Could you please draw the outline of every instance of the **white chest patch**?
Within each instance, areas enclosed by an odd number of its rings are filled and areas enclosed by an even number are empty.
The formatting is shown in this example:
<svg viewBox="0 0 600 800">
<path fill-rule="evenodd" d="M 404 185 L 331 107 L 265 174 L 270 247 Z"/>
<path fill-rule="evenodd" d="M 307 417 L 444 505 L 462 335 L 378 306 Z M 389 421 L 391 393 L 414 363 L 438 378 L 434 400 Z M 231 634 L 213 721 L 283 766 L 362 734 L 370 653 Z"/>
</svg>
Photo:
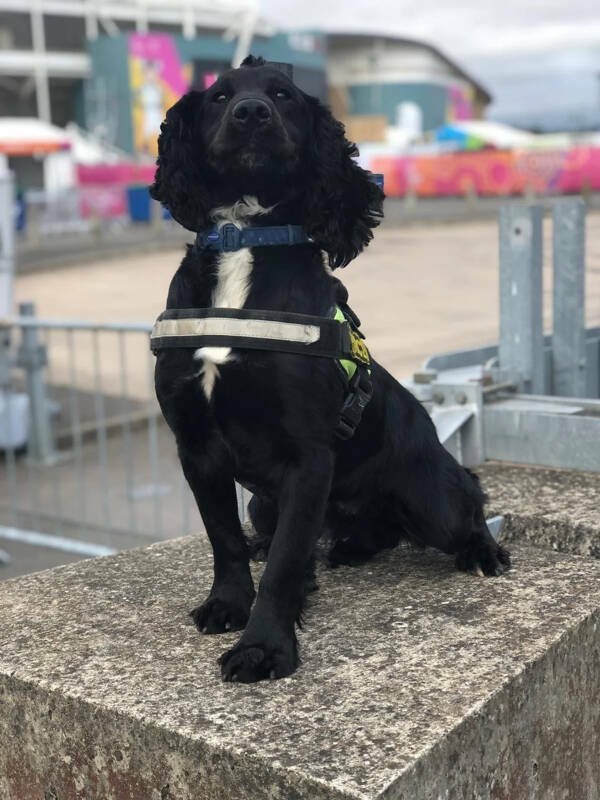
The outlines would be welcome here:
<svg viewBox="0 0 600 800">
<path fill-rule="evenodd" d="M 217 262 L 217 282 L 212 297 L 212 306 L 219 308 L 243 308 L 250 290 L 253 260 L 250 248 L 243 248 L 237 251 L 219 254 Z M 267 213 L 271 209 L 262 207 L 254 196 L 246 196 L 229 207 L 222 207 L 211 210 L 211 218 L 215 220 L 219 228 L 228 223 L 232 223 L 241 228 L 246 227 L 252 217 Z M 231 349 L 227 347 L 204 347 L 195 351 L 194 358 L 203 360 L 202 379 L 203 390 L 209 400 L 219 375 L 218 367 L 231 359 Z"/>
</svg>

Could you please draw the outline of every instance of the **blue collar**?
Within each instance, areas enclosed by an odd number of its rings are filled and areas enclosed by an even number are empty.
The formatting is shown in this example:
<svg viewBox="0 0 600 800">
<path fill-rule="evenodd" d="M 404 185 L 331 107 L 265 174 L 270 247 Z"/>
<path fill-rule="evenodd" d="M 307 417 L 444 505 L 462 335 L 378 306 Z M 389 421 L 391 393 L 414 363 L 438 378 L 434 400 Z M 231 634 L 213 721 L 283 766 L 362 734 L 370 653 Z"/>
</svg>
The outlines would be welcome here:
<svg viewBox="0 0 600 800">
<path fill-rule="evenodd" d="M 231 252 L 248 247 L 304 244 L 311 241 L 301 225 L 289 225 L 240 228 L 231 223 L 227 223 L 218 229 L 214 228 L 198 232 L 196 238 L 196 247 L 201 250 L 214 250 L 224 252 Z"/>
</svg>

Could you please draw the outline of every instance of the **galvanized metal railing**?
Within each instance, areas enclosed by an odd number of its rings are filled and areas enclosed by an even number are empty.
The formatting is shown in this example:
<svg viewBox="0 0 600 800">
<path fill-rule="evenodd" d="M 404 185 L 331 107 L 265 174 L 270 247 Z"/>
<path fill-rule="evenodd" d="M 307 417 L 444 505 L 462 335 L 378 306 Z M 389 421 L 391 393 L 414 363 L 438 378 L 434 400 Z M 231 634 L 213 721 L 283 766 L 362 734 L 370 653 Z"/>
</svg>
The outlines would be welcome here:
<svg viewBox="0 0 600 800">
<path fill-rule="evenodd" d="M 487 459 L 600 472 L 600 333 L 598 305 L 586 307 L 585 205 L 579 198 L 566 198 L 553 202 L 552 273 L 552 334 L 544 334 L 543 281 L 543 207 L 516 203 L 501 208 L 499 230 L 500 333 L 499 344 L 432 356 L 406 385 L 429 406 L 441 440 L 466 466 L 477 465 Z M 586 328 L 586 318 L 597 324 Z"/>
<path fill-rule="evenodd" d="M 0 461 L 0 539 L 11 539 L 95 555 L 198 530 L 203 525 L 178 463 L 174 439 L 162 419 L 153 387 L 154 358 L 149 350 L 150 323 L 100 323 L 36 318 L 32 303 L 20 304 L 20 316 L 0 322 L 0 448 L 5 457 Z M 240 489 L 240 514 L 245 513 Z"/>
</svg>

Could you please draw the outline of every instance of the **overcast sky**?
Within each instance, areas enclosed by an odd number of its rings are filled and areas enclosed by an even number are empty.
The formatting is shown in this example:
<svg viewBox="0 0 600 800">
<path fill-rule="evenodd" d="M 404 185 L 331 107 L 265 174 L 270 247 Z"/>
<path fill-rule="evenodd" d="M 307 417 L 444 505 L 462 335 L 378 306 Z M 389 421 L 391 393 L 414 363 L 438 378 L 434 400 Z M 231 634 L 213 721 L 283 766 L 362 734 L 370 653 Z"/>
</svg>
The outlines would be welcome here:
<svg viewBox="0 0 600 800">
<path fill-rule="evenodd" d="M 569 109 L 597 114 L 600 125 L 600 0 L 419 0 L 415 2 L 399 0 L 262 0 L 263 15 L 283 28 L 319 28 L 335 30 L 382 32 L 426 40 L 442 49 L 490 88 L 496 100 L 493 110 L 495 116 L 550 106 L 569 113 Z"/>
</svg>

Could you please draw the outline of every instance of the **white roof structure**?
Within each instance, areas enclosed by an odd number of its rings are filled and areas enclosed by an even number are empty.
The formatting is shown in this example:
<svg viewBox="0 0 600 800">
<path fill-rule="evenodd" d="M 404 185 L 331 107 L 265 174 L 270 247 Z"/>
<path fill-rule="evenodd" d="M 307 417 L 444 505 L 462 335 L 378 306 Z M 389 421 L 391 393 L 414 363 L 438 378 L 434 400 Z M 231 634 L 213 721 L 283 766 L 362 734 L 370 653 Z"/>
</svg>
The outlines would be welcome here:
<svg viewBox="0 0 600 800">
<path fill-rule="evenodd" d="M 44 155 L 60 151 L 68 151 L 72 161 L 77 164 L 112 164 L 131 161 L 131 156 L 110 144 L 101 141 L 72 122 L 64 129 L 36 118 L 0 117 L 0 154 L 16 156 L 25 156 Z M 148 156 L 149 163 L 153 162 L 153 158 Z"/>
<path fill-rule="evenodd" d="M 64 132 L 70 143 L 73 159 L 76 164 L 90 165 L 101 164 L 114 164 L 132 161 L 131 155 L 109 143 L 100 140 L 92 134 L 81 128 L 75 123 L 69 123 L 66 127 Z M 154 163 L 154 156 L 147 155 L 144 160 L 148 163 Z M 138 162 L 140 157 L 138 154 Z"/>
<path fill-rule="evenodd" d="M 46 153 L 70 149 L 70 143 L 65 131 L 58 127 L 36 118 L 0 117 L 0 152 L 9 155 L 30 155 Z"/>
<path fill-rule="evenodd" d="M 239 31 L 241 25 L 247 21 L 245 17 L 249 15 L 253 18 L 257 33 L 268 35 L 273 29 L 271 25 L 259 19 L 259 0 L 97 0 L 93 2 L 82 0 L 39 0 L 32 9 L 44 15 L 49 14 L 84 18 L 86 22 L 86 37 L 91 40 L 101 33 L 111 35 L 120 31 L 115 24 L 120 21 L 134 22 L 138 32 L 147 32 L 149 23 L 156 24 L 181 25 L 183 34 L 191 39 L 195 36 L 197 27 Z M 0 0 L 0 10 L 22 12 L 29 10 L 22 0 Z"/>
</svg>

